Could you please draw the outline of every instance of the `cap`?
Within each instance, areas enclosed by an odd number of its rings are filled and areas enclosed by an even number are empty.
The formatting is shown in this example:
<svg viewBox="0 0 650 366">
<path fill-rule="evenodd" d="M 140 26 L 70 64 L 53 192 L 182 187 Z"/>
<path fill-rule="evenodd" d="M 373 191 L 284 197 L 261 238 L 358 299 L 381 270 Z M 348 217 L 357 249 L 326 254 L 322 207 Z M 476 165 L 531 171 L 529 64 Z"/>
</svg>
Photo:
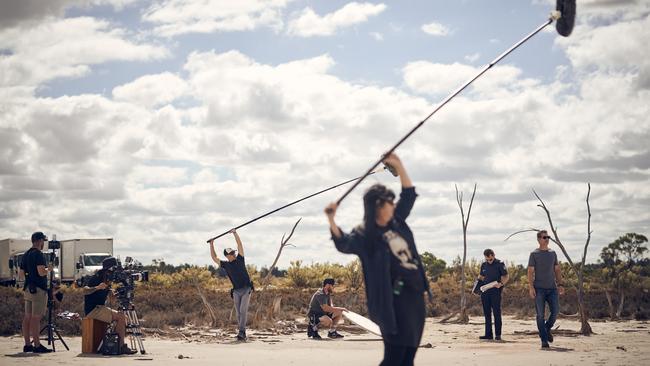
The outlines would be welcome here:
<svg viewBox="0 0 650 366">
<path fill-rule="evenodd" d="M 326 284 L 335 285 L 335 280 L 332 278 L 328 278 L 323 281 L 323 286 L 328 285 Z"/>
<path fill-rule="evenodd" d="M 39 240 L 43 240 L 46 241 L 48 240 L 46 236 L 43 232 L 34 232 L 31 237 L 32 244 Z"/>
<path fill-rule="evenodd" d="M 117 260 L 115 257 L 106 257 L 102 262 L 102 268 L 105 270 L 107 270 L 117 266 L 118 265 Z"/>
<path fill-rule="evenodd" d="M 225 248 L 223 252 L 224 254 L 225 255 L 235 255 L 233 254 L 237 251 L 234 249 L 230 248 L 226 248 L 226 250 Z"/>
</svg>

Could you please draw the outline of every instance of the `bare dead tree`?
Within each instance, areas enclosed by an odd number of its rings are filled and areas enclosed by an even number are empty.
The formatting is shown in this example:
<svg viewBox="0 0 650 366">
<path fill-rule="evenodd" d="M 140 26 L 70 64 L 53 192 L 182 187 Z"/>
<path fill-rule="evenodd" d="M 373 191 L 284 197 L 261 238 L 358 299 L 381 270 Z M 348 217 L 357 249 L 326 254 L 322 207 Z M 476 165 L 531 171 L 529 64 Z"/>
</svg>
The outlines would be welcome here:
<svg viewBox="0 0 650 366">
<path fill-rule="evenodd" d="M 475 183 L 469 206 L 467 212 L 466 218 L 463 205 L 463 192 L 459 192 L 456 184 L 455 186 L 456 194 L 456 198 L 461 214 L 463 234 L 463 256 L 461 266 L 461 276 L 460 289 L 461 293 L 460 312 L 458 318 L 459 323 L 469 323 L 469 317 L 467 311 L 466 277 L 465 269 L 467 254 L 467 229 L 477 186 L 477 184 Z"/>
<path fill-rule="evenodd" d="M 290 246 L 295 246 L 289 242 L 302 218 L 299 218 L 294 225 L 289 235 L 285 239 L 286 233 L 283 234 L 277 254 L 272 264 L 269 268 L 267 274 L 261 281 L 262 288 L 260 298 L 258 302 L 258 306 L 256 310 L 254 320 L 259 321 L 262 307 L 266 305 L 268 299 L 265 297 L 266 291 L 270 283 L 272 277 L 273 271 L 276 267 L 278 261 L 284 248 Z M 270 306 L 268 313 L 268 318 L 272 318 L 274 314 L 278 312 L 280 308 L 281 297 L 276 297 L 272 302 L 272 306 Z"/>
<path fill-rule="evenodd" d="M 573 261 L 561 241 L 556 226 L 554 226 L 550 211 L 535 190 L 533 188 L 533 193 L 540 203 L 537 206 L 543 209 L 546 215 L 553 236 L 550 240 L 556 244 L 561 249 L 571 268 L 577 277 L 577 282 L 574 286 L 577 292 L 578 312 L 580 317 L 581 325 L 580 333 L 587 336 L 593 334 L 592 329 L 588 321 L 588 313 L 584 301 L 584 269 L 588 248 L 593 231 L 591 229 L 591 214 L 589 201 L 591 188 L 590 183 L 588 183 L 588 191 L 586 196 L 587 216 L 587 235 L 583 250 L 581 262 L 577 266 Z M 513 236 L 524 232 L 535 231 L 539 232 L 539 229 L 533 228 L 516 232 L 510 235 L 506 240 Z"/>
<path fill-rule="evenodd" d="M 203 291 L 202 285 L 198 282 L 198 277 L 192 277 L 191 282 L 195 287 L 199 296 L 200 297 L 206 311 L 210 318 L 212 327 L 218 326 L 218 318 L 214 309 L 207 299 Z"/>
</svg>

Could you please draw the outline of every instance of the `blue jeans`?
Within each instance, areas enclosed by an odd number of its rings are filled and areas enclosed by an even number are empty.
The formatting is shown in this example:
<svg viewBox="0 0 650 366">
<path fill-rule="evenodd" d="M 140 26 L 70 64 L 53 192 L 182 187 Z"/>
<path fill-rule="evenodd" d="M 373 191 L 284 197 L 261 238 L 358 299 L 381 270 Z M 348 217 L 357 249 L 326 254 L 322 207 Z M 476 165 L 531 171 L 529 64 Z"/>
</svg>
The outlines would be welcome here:
<svg viewBox="0 0 650 366">
<path fill-rule="evenodd" d="M 540 337 L 542 343 L 548 343 L 548 333 L 554 324 L 559 312 L 559 298 L 557 289 L 549 289 L 535 288 L 536 294 L 535 298 L 536 316 L 536 321 Z M 548 320 L 545 320 L 545 304 L 548 303 L 549 305 L 550 314 Z"/>
</svg>

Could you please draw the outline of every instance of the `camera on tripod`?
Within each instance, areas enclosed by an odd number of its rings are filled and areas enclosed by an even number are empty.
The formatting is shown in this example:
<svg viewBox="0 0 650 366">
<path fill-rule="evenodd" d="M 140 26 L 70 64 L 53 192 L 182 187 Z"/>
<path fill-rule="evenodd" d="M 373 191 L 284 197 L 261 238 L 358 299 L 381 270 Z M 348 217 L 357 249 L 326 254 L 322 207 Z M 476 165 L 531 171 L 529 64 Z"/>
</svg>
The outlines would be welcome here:
<svg viewBox="0 0 650 366">
<path fill-rule="evenodd" d="M 48 249 L 51 250 L 57 250 L 61 249 L 61 242 L 56 240 L 56 235 L 54 235 L 52 240 L 49 240 L 48 243 Z"/>
</svg>

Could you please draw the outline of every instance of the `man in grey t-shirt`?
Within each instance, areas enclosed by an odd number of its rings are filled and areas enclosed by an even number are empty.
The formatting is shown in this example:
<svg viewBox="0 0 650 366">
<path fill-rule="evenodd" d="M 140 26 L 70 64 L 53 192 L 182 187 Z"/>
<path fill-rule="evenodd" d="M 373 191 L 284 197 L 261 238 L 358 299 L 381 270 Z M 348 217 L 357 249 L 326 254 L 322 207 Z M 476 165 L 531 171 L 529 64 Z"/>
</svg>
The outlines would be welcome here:
<svg viewBox="0 0 650 366">
<path fill-rule="evenodd" d="M 313 339 L 322 339 L 318 333 L 318 329 L 320 325 L 330 328 L 328 335 L 329 338 L 342 338 L 344 337 L 335 330 L 338 324 L 342 319 L 342 312 L 347 309 L 340 307 L 334 307 L 331 298 L 335 281 L 331 278 L 328 278 L 323 281 L 323 287 L 316 291 L 312 297 L 310 302 L 308 316 L 309 322 L 307 332 L 309 337 L 313 337 Z"/>
<path fill-rule="evenodd" d="M 548 247 L 550 238 L 546 230 L 542 230 L 537 233 L 538 248 L 530 254 L 527 273 L 529 286 L 529 294 L 531 298 L 535 300 L 536 314 L 536 321 L 543 348 L 549 348 L 549 342 L 553 343 L 553 338 L 551 330 L 559 312 L 559 299 L 558 292 L 563 295 L 562 277 L 561 268 L 557 259 L 556 253 Z M 545 306 L 548 302 L 550 313 L 548 320 L 545 320 Z"/>
</svg>

